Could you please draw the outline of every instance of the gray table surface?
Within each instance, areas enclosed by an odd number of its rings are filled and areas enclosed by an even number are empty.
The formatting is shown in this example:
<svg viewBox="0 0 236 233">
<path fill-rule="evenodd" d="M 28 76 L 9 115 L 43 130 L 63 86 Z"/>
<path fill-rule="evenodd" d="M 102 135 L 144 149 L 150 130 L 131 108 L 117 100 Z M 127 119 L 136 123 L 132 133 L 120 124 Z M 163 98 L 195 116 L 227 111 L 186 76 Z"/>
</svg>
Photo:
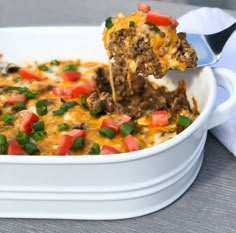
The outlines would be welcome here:
<svg viewBox="0 0 236 233">
<path fill-rule="evenodd" d="M 111 221 L 52 220 L 44 219 L 0 219 L 0 232 L 20 233 L 37 232 L 89 232 L 93 233 L 100 232 L 110 232 L 114 233 L 129 232 L 145 232 L 149 233 L 154 232 L 216 232 L 220 233 L 227 232 L 236 232 L 236 160 L 209 132 L 205 150 L 205 156 L 202 168 L 195 182 L 184 195 L 171 205 L 159 211 L 149 215 L 132 219 Z M 99 25 L 107 16 L 114 15 L 118 12 L 129 13 L 135 9 L 138 1 L 116 0 L 54 0 L 49 1 L 45 0 L 0 0 L 0 27 L 38 25 Z M 156 1 L 145 1 L 154 8 L 167 13 L 177 18 L 190 10 L 197 8 L 193 6 L 184 4 L 160 2 Z M 236 11 L 226 11 L 236 17 Z"/>
</svg>

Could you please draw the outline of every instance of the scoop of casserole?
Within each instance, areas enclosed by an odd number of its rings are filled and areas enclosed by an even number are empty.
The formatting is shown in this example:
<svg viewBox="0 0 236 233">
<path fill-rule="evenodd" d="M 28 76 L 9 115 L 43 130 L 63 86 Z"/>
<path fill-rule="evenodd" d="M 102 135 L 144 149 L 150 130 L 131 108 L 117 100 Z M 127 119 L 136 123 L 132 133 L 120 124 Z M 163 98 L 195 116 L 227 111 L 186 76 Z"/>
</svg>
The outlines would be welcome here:
<svg viewBox="0 0 236 233">
<path fill-rule="evenodd" d="M 161 78 L 171 69 L 177 69 L 183 71 L 187 68 L 191 68 L 196 67 L 197 61 L 197 54 L 191 45 L 187 42 L 185 32 L 177 33 L 176 29 L 178 22 L 170 16 L 162 15 L 156 11 L 151 11 L 150 7 L 139 3 L 137 11 L 127 16 L 119 14 L 115 17 L 109 17 L 106 21 L 106 25 L 103 37 L 104 45 L 110 60 L 110 82 L 113 89 L 113 98 L 119 100 L 120 100 L 127 96 L 131 96 L 136 91 L 133 87 L 132 81 L 139 82 L 136 80 L 145 78 L 150 75 L 152 75 L 156 78 Z"/>
</svg>

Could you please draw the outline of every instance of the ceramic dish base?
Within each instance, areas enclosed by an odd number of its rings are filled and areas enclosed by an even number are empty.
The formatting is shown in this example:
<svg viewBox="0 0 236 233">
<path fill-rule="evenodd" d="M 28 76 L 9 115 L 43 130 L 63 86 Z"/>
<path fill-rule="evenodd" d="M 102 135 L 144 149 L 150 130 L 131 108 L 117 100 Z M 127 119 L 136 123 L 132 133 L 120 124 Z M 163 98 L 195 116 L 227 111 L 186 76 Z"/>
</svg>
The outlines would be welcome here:
<svg viewBox="0 0 236 233">
<path fill-rule="evenodd" d="M 177 199 L 186 191 L 196 178 L 201 167 L 204 153 L 203 151 L 206 138 L 206 134 L 202 139 L 199 146 L 195 152 L 193 158 L 185 168 L 174 177 L 173 177 L 163 186 L 162 184 L 158 184 L 148 190 L 141 190 L 136 197 L 130 198 L 128 192 L 123 198 L 98 200 L 94 194 L 94 200 L 83 200 L 76 196 L 76 194 L 66 193 L 59 197 L 57 193 L 34 193 L 7 193 L 0 192 L 0 217 L 7 218 L 39 218 L 74 219 L 106 220 L 131 218 L 145 215 L 159 210 L 171 204 Z"/>
</svg>

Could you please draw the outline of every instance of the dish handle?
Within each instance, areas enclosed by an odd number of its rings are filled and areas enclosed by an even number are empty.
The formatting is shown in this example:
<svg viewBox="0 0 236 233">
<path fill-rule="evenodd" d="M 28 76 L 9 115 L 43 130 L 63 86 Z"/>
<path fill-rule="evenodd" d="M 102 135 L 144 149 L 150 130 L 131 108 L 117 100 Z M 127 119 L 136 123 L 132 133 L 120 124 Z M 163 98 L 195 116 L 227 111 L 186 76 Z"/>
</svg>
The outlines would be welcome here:
<svg viewBox="0 0 236 233">
<path fill-rule="evenodd" d="M 213 71 L 215 75 L 216 81 L 218 86 L 222 87 L 228 91 L 229 95 L 228 99 L 224 102 L 220 104 L 216 107 L 213 110 L 208 119 L 209 119 L 207 125 L 207 129 L 210 129 L 218 125 L 219 125 L 229 119 L 235 114 L 236 114 L 236 73 L 228 69 L 224 68 L 213 68 Z"/>
</svg>

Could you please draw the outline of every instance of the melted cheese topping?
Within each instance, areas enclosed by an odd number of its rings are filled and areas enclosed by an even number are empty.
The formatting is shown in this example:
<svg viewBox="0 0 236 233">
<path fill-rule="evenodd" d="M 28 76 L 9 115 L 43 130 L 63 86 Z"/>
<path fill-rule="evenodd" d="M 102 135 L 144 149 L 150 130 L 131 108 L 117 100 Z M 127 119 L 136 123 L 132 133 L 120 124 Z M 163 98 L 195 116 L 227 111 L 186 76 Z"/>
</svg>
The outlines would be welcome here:
<svg viewBox="0 0 236 233">
<path fill-rule="evenodd" d="M 84 88 L 94 86 L 90 92 L 96 91 L 96 82 L 95 84 L 96 71 L 98 67 L 103 67 L 107 68 L 107 64 L 93 63 L 82 63 L 79 61 L 60 61 L 60 66 L 50 65 L 50 62 L 43 64 L 49 67 L 49 71 L 42 71 L 38 69 L 38 65 L 25 67 L 23 69 L 29 71 L 38 77 L 38 80 L 31 79 L 27 80 L 18 73 L 4 75 L 0 75 L 0 106 L 1 108 L 0 115 L 6 114 L 11 114 L 15 119 L 13 123 L 8 124 L 0 117 L 0 133 L 6 136 L 8 140 L 12 139 L 16 139 L 21 129 L 22 122 L 26 113 L 33 113 L 37 114 L 36 103 L 40 100 L 46 100 L 48 113 L 42 116 L 39 116 L 39 120 L 44 122 L 46 134 L 41 140 L 36 141 L 30 137 L 31 142 L 35 143 L 39 149 L 41 155 L 54 155 L 58 147 L 61 137 L 69 132 L 77 125 L 83 124 L 86 132 L 84 148 L 76 150 L 70 149 L 67 155 L 85 155 L 90 153 L 93 142 L 97 142 L 100 146 L 107 145 L 113 146 L 121 152 L 126 152 L 126 148 L 124 142 L 124 135 L 117 133 L 115 137 L 111 139 L 103 136 L 99 133 L 103 120 L 108 118 L 118 122 L 122 117 L 122 115 L 116 114 L 107 114 L 98 118 L 91 115 L 90 110 L 82 107 L 82 97 L 78 92 L 76 97 L 67 92 L 71 88 L 76 87 L 82 84 L 87 84 Z M 176 122 L 170 122 L 169 126 L 161 127 L 151 127 L 151 113 L 147 112 L 145 116 L 135 121 L 140 129 L 134 136 L 140 149 L 149 147 L 166 140 L 176 134 Z M 9 90 L 9 87 L 26 87 L 31 91 L 36 91 L 39 93 L 32 99 L 28 99 L 25 105 L 25 109 L 19 110 L 13 110 L 12 105 L 8 101 L 10 97 L 20 93 L 16 90 Z M 78 80 L 72 81 L 64 80 L 63 75 L 63 68 L 71 64 L 76 65 L 81 76 Z M 59 109 L 64 102 L 69 102 L 74 100 L 77 104 L 61 115 L 54 115 L 54 111 Z M 70 131 L 59 131 L 58 124 L 67 123 L 70 127 Z M 160 134 L 162 139 L 157 142 L 155 135 Z M 184 112 L 185 115 L 191 116 L 191 112 Z M 56 93 L 54 88 L 57 88 Z"/>
</svg>

